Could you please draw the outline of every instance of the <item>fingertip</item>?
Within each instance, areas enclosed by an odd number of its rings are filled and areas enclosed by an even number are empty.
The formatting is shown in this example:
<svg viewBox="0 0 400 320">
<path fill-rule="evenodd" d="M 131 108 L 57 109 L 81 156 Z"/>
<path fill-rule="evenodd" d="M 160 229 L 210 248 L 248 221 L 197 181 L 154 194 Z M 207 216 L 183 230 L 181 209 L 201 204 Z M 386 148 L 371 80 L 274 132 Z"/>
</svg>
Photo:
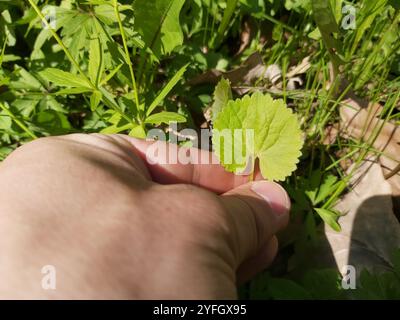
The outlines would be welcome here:
<svg viewBox="0 0 400 320">
<path fill-rule="evenodd" d="M 282 222 L 284 227 L 288 222 L 289 213 L 291 205 L 289 196 L 286 191 L 281 185 L 277 183 L 263 180 L 265 181 L 259 181 L 253 182 L 251 186 L 251 190 L 268 203 L 274 214 L 277 215 Z"/>
</svg>

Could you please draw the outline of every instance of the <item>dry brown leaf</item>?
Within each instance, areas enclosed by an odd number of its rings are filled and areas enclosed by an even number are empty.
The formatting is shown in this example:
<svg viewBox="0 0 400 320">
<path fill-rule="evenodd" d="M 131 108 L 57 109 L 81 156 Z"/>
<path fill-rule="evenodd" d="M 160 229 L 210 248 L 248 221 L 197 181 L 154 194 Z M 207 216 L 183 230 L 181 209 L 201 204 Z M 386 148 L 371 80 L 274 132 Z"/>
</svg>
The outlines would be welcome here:
<svg viewBox="0 0 400 320">
<path fill-rule="evenodd" d="M 224 72 L 214 69 L 210 70 L 209 70 L 204 73 L 199 75 L 194 78 L 193 78 L 188 81 L 188 85 L 193 86 L 209 83 L 213 84 L 217 84 Z"/>
<path fill-rule="evenodd" d="M 393 196 L 400 196 L 400 172 L 394 172 L 399 165 L 400 159 L 400 131 L 399 127 L 390 122 L 385 122 L 378 117 L 382 110 L 382 106 L 378 104 L 371 104 L 366 108 L 361 108 L 359 103 L 352 99 L 348 99 L 340 109 L 342 133 L 355 139 L 359 139 L 366 141 L 372 137 L 378 129 L 383 127 L 373 144 L 374 148 L 384 153 L 379 157 L 379 161 L 382 167 L 384 175 L 388 177 L 393 174 L 388 180 L 392 187 L 393 192 Z"/>
<path fill-rule="evenodd" d="M 299 77 L 288 78 L 286 89 L 290 91 L 295 90 L 300 87 L 303 86 L 303 79 Z"/>
<path fill-rule="evenodd" d="M 309 70 L 311 66 L 311 62 L 310 61 L 311 57 L 310 56 L 306 56 L 299 65 L 292 67 L 289 71 L 286 76 L 288 78 L 292 78 L 302 74 L 304 74 Z"/>
<path fill-rule="evenodd" d="M 216 85 L 222 77 L 229 80 L 234 89 L 239 95 L 243 95 L 251 90 L 251 85 L 253 85 L 256 80 L 267 80 L 271 85 L 270 90 L 280 93 L 283 86 L 282 83 L 282 71 L 279 65 L 275 64 L 267 66 L 264 63 L 261 55 L 259 52 L 255 52 L 247 58 L 245 62 L 238 68 L 225 72 L 214 69 L 208 71 L 188 81 L 188 84 L 192 86 L 209 83 Z M 287 81 L 286 90 L 294 90 L 303 85 L 303 79 L 299 76 L 307 71 L 310 67 L 310 57 L 306 57 L 299 65 L 292 67 L 286 77 Z"/>
<path fill-rule="evenodd" d="M 249 45 L 251 41 L 252 35 L 252 27 L 250 21 L 247 19 L 245 19 L 242 24 L 242 28 L 241 32 L 240 37 L 241 42 L 240 47 L 237 53 L 235 54 L 236 56 L 241 54 Z"/>
<path fill-rule="evenodd" d="M 334 125 L 328 125 L 325 129 L 324 139 L 322 143 L 325 145 L 329 145 L 333 144 L 336 140 L 339 132 L 338 125 L 336 124 Z"/>
<path fill-rule="evenodd" d="M 334 231 L 327 226 L 325 228 L 325 234 L 330 245 L 332 253 L 336 261 L 339 271 L 343 271 L 344 265 L 353 265 L 358 272 L 365 268 L 372 270 L 387 270 L 391 265 L 391 255 L 396 248 L 400 247 L 400 225 L 393 212 L 392 208 L 391 187 L 384 177 L 380 165 L 374 161 L 365 161 L 355 173 L 351 182 L 353 189 L 336 205 L 336 209 L 347 214 L 339 219 L 342 229 L 340 233 Z"/>
<path fill-rule="evenodd" d="M 188 81 L 188 84 L 192 86 L 197 85 L 208 83 L 217 84 L 222 76 L 227 79 L 229 79 L 232 85 L 235 85 L 239 83 L 250 83 L 251 80 L 253 80 L 255 75 L 259 75 L 262 69 L 265 73 L 265 66 L 261 55 L 259 52 L 255 52 L 247 58 L 245 62 L 241 66 L 237 68 L 227 72 L 223 72 L 215 69 L 210 70 L 203 74 L 199 75 L 192 79 Z"/>
<path fill-rule="evenodd" d="M 235 56 L 238 56 L 244 52 L 249 46 L 253 40 L 259 40 L 258 45 L 262 47 L 268 42 L 272 42 L 272 31 L 274 26 L 271 22 L 267 21 L 261 21 L 257 20 L 250 16 L 245 16 L 242 22 L 242 26 L 240 36 L 240 46 L 238 50 L 235 54 Z"/>
</svg>

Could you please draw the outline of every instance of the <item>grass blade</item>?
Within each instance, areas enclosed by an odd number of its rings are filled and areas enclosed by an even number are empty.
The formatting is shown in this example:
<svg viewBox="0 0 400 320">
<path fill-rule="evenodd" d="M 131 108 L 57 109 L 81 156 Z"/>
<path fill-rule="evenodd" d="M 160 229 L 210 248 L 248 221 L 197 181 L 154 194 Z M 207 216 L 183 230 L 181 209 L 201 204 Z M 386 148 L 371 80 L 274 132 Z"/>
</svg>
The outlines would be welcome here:
<svg viewBox="0 0 400 320">
<path fill-rule="evenodd" d="M 185 72 L 188 66 L 188 64 L 187 64 L 181 68 L 168 83 L 161 91 L 154 100 L 147 110 L 146 114 L 147 118 L 154 110 L 164 99 L 170 92 L 181 79 Z"/>
<path fill-rule="evenodd" d="M 239 0 L 227 0 L 227 6 L 224 12 L 222 20 L 217 31 L 217 35 L 213 42 L 212 41 L 211 47 L 214 47 L 219 45 L 223 38 L 228 27 L 237 5 L 238 1 Z"/>
</svg>

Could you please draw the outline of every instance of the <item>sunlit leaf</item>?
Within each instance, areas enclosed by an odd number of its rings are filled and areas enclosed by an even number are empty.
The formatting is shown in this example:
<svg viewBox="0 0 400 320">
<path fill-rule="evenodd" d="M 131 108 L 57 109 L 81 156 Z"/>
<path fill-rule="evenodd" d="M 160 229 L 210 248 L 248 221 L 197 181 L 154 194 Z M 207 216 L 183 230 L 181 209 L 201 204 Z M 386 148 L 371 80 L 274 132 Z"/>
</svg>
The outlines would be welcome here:
<svg viewBox="0 0 400 320">
<path fill-rule="evenodd" d="M 229 171 L 236 173 L 253 172 L 256 159 L 258 159 L 261 172 L 265 179 L 282 181 L 294 171 L 299 160 L 303 143 L 302 135 L 296 115 L 288 108 L 282 100 L 274 100 L 270 95 L 257 92 L 252 95 L 233 101 L 229 101 L 219 114 L 214 124 L 213 141 L 214 149 L 223 166 Z M 253 132 L 253 139 L 250 138 Z"/>
<path fill-rule="evenodd" d="M 160 58 L 161 55 L 170 53 L 172 50 L 183 42 L 183 35 L 179 19 L 179 15 L 185 0 L 156 0 L 152 1 L 144 0 L 136 0 L 134 3 L 135 26 L 142 36 L 144 41 L 148 47 L 152 50 L 156 57 Z"/>
<path fill-rule="evenodd" d="M 53 68 L 48 68 L 41 72 L 40 71 L 40 75 L 45 79 L 57 85 L 57 86 L 76 87 L 90 87 L 89 83 L 83 77 L 79 75 L 75 75 L 68 72 L 63 71 L 59 69 Z"/>
</svg>

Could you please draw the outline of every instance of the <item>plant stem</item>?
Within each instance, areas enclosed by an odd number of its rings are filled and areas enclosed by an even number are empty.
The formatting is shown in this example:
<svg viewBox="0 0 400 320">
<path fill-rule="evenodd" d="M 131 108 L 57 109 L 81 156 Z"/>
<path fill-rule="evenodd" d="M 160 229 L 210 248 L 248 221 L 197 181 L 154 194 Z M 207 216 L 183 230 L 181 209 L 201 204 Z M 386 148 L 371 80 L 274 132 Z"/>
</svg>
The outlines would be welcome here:
<svg viewBox="0 0 400 320">
<path fill-rule="evenodd" d="M 253 182 L 254 180 L 254 172 L 253 170 L 249 176 L 249 182 Z"/>
<path fill-rule="evenodd" d="M 128 65 L 131 77 L 132 84 L 134 92 L 135 103 L 138 111 L 140 107 L 140 106 L 138 93 L 135 76 L 134 74 L 132 62 L 130 56 L 129 50 L 127 44 L 125 31 L 123 27 L 121 19 L 119 10 L 118 8 L 119 4 L 117 0 L 114 0 L 113 4 L 119 27 L 122 39 L 125 53 L 125 59 Z"/>
<path fill-rule="evenodd" d="M 49 29 L 53 36 L 61 47 L 66 55 L 70 61 L 76 68 L 81 75 L 87 81 L 93 91 L 98 90 L 103 91 L 103 96 L 106 101 L 104 103 L 121 115 L 125 119 L 132 124 L 137 125 L 137 122 L 126 115 L 122 111 L 117 104 L 112 101 L 111 99 L 107 98 L 104 94 L 105 89 L 101 88 L 97 88 L 93 83 L 86 75 L 82 70 L 70 52 L 56 32 L 53 29 L 43 15 L 40 10 L 37 6 L 32 0 L 28 0 L 31 5 L 43 22 Z"/>
<path fill-rule="evenodd" d="M 32 0 L 28 0 L 28 1 L 42 21 L 50 31 L 67 56 L 68 58 L 78 71 L 85 79 L 93 90 L 96 90 L 96 87 L 92 82 L 86 75 L 82 70 L 72 55 L 66 47 L 61 39 L 58 35 L 50 25 L 38 7 Z"/>
<path fill-rule="evenodd" d="M 360 166 L 362 162 L 366 157 L 369 151 L 368 149 L 361 152 L 355 163 L 353 168 L 347 176 L 342 180 L 340 182 L 338 187 L 325 204 L 322 208 L 328 208 L 337 200 L 341 193 L 345 190 L 353 175 Z M 389 116 L 393 111 L 399 100 L 400 96 L 400 92 L 398 92 L 395 99 L 385 120 L 383 120 L 376 131 L 372 133 L 370 138 L 368 140 L 366 144 L 373 145 L 382 129 L 388 120 Z"/>
<path fill-rule="evenodd" d="M 231 22 L 231 19 L 234 13 L 238 3 L 238 0 L 228 0 L 226 9 L 225 9 L 221 23 L 218 29 L 216 38 L 212 39 L 211 47 L 213 47 L 218 46 L 221 42 L 226 31 L 228 27 Z"/>
<path fill-rule="evenodd" d="M 4 105 L 0 102 L 0 108 L 7 113 L 8 116 L 24 131 L 32 138 L 37 140 L 37 136 L 22 122 Z"/>
</svg>

